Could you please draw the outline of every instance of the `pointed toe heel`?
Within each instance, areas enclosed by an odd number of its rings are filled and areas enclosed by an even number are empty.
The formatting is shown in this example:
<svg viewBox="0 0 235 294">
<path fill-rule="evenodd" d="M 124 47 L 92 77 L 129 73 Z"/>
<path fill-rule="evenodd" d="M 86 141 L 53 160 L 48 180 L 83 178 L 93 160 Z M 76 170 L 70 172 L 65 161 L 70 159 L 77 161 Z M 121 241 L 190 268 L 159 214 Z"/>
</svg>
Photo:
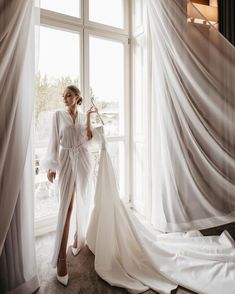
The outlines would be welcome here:
<svg viewBox="0 0 235 294">
<path fill-rule="evenodd" d="M 60 283 L 64 286 L 66 287 L 68 284 L 69 277 L 68 273 L 68 271 L 66 275 L 62 276 L 58 275 L 58 271 L 57 273 L 57 279 L 59 282 Z M 66 258 L 58 258 L 58 262 L 62 261 L 66 261 Z M 58 267 L 58 264 L 57 265 Z"/>
<path fill-rule="evenodd" d="M 59 276 L 57 273 L 57 279 L 63 286 L 67 286 L 68 284 L 69 277 L 67 273 L 65 276 Z"/>
<path fill-rule="evenodd" d="M 72 254 L 75 256 L 78 255 L 79 251 L 80 253 L 80 248 L 78 248 L 72 247 L 71 250 L 72 250 Z"/>
</svg>

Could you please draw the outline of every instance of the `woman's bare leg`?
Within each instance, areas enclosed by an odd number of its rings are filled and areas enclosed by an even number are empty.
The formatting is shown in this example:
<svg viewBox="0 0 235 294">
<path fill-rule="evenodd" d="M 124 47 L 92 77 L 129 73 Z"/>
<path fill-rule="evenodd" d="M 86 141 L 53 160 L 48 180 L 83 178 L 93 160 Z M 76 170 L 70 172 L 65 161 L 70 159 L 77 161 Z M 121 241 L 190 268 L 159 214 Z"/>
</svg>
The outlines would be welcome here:
<svg viewBox="0 0 235 294">
<path fill-rule="evenodd" d="M 76 230 L 74 237 L 73 247 L 76 248 L 77 248 L 77 232 Z"/>
<path fill-rule="evenodd" d="M 67 215 L 65 223 L 63 235 L 62 239 L 61 244 L 58 261 L 57 264 L 57 273 L 59 276 L 63 276 L 67 274 L 67 265 L 66 258 L 67 254 L 66 253 L 68 237 L 70 224 L 70 220 L 72 212 L 73 204 L 74 193 L 73 192 L 70 204 L 68 208 Z"/>
</svg>

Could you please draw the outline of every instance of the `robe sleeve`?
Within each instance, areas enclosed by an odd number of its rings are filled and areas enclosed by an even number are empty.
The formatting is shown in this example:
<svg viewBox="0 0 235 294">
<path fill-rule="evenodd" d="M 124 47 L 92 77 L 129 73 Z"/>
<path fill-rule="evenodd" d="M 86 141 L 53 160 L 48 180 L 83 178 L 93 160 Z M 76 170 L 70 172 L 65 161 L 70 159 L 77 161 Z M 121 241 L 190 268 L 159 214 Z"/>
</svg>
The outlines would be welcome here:
<svg viewBox="0 0 235 294">
<path fill-rule="evenodd" d="M 104 131 L 103 126 L 95 127 L 94 128 L 91 124 L 92 138 L 89 140 L 88 141 L 87 134 L 87 115 L 86 113 L 82 113 L 82 119 L 83 131 L 82 129 L 83 134 L 85 146 L 92 150 L 94 148 L 96 148 L 105 144 Z"/>
<path fill-rule="evenodd" d="M 92 139 L 89 140 L 89 143 L 92 145 L 98 145 L 96 144 L 101 145 L 104 141 L 104 131 L 103 126 L 95 127 L 92 126 L 92 123 L 90 127 L 91 128 L 92 134 Z M 84 120 L 86 125 L 87 125 L 87 115 L 85 112 L 84 116 Z"/>
<path fill-rule="evenodd" d="M 43 170 L 44 170 L 48 171 L 49 169 L 54 172 L 56 172 L 59 168 L 59 136 L 58 117 L 58 112 L 56 112 L 53 114 L 52 123 L 48 145 L 46 153 L 41 165 Z"/>
</svg>

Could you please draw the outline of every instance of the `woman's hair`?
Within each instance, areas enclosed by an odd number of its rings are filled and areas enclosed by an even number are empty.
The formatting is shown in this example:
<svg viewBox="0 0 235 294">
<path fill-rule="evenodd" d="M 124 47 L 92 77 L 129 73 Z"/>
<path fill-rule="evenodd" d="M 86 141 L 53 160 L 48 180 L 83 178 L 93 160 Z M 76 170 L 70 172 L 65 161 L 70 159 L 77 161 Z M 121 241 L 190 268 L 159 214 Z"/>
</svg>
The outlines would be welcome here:
<svg viewBox="0 0 235 294">
<path fill-rule="evenodd" d="M 73 93 L 74 91 L 74 94 L 79 96 L 81 95 L 81 90 L 80 92 L 79 88 L 74 85 L 70 85 L 66 87 L 68 89 L 72 91 Z M 81 97 L 80 96 L 78 100 L 77 103 L 79 105 L 83 104 L 82 103 L 83 98 Z"/>
</svg>

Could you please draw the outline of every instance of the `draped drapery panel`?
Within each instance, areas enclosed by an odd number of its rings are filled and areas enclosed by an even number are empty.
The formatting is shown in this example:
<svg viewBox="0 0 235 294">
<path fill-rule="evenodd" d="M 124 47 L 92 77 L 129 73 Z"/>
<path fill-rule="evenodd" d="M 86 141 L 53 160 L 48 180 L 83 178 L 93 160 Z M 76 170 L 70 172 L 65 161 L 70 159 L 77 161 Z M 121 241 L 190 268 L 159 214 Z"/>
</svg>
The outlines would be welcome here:
<svg viewBox="0 0 235 294">
<path fill-rule="evenodd" d="M 21 184 L 28 144 L 32 115 L 33 98 L 25 100 L 26 95 L 32 94 L 29 92 L 31 87 L 29 84 L 29 89 L 23 89 L 22 86 L 23 71 L 29 30 L 32 10 L 32 1 L 19 1 L 1 1 L 0 34 L 1 45 L 0 54 L 0 91 L 1 95 L 0 106 L 1 111 L 0 122 L 1 146 L 0 152 L 1 156 L 0 165 L 1 192 L 0 205 L 0 215 L 7 211 L 7 215 L 0 221 L 0 253 L 1 253 L 14 210 Z M 14 178 L 14 185 L 11 184 Z M 23 115 L 28 112 L 27 116 Z"/>
<path fill-rule="evenodd" d="M 151 45 L 150 52 L 152 85 L 151 94 L 151 177 L 152 181 L 151 211 L 148 217 L 155 227 L 163 231 L 184 231 L 192 229 L 202 229 L 234 221 L 235 217 L 235 101 L 235 86 L 234 82 L 235 72 L 235 51 L 233 46 L 211 25 L 207 22 L 200 24 L 188 21 L 187 5 L 191 5 L 199 19 L 204 18 L 190 1 L 184 0 L 148 0 L 147 4 L 148 22 L 149 26 L 148 35 Z"/>
<path fill-rule="evenodd" d="M 32 135 L 31 127 L 34 103 L 35 59 L 35 25 L 39 18 L 39 11 L 35 9 L 35 3 L 31 0 L 24 0 L 14 1 L 2 0 L 0 4 L 0 98 L 0 208 L 0 293 L 31 293 L 36 290 L 39 286 L 36 270 L 36 266 L 34 242 L 34 210 L 33 203 L 34 195 Z"/>
</svg>

